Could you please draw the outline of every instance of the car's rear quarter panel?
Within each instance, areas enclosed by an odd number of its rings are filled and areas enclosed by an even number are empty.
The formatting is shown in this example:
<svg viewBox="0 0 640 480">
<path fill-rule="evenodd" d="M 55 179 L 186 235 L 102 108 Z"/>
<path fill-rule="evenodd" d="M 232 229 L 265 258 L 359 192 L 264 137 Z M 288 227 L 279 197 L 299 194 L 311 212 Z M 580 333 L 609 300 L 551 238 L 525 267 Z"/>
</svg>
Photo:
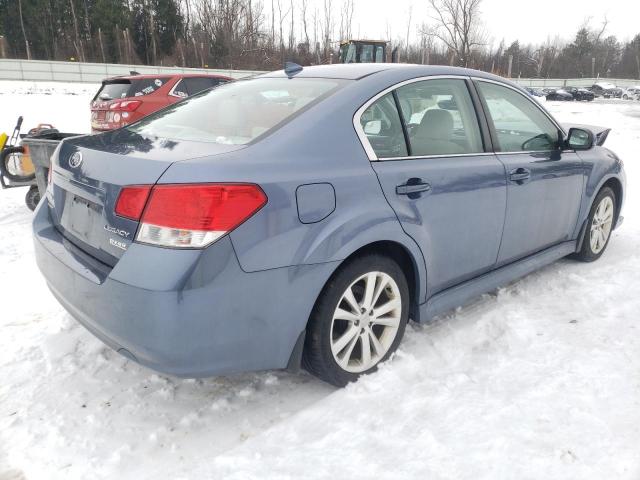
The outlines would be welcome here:
<svg viewBox="0 0 640 480">
<path fill-rule="evenodd" d="M 426 278 L 424 260 L 418 246 L 402 229 L 394 212 L 385 199 L 380 185 L 353 127 L 352 119 L 357 107 L 377 92 L 368 88 L 352 88 L 354 84 L 294 119 L 273 134 L 239 151 L 219 156 L 176 163 L 170 167 L 160 179 L 158 183 L 179 183 L 197 181 L 226 182 L 249 182 L 259 184 L 268 197 L 268 203 L 263 209 L 230 234 L 231 239 L 242 269 L 248 272 L 298 265 L 306 265 L 343 260 L 360 248 L 377 241 L 393 241 L 404 247 L 413 259 L 420 279 Z M 330 183 L 335 191 L 335 210 L 327 217 L 317 223 L 302 223 L 299 218 L 295 191 L 301 184 Z M 305 301 L 314 302 L 319 292 L 313 290 Z M 419 288 L 419 301 L 424 301 L 424 288 Z"/>
</svg>

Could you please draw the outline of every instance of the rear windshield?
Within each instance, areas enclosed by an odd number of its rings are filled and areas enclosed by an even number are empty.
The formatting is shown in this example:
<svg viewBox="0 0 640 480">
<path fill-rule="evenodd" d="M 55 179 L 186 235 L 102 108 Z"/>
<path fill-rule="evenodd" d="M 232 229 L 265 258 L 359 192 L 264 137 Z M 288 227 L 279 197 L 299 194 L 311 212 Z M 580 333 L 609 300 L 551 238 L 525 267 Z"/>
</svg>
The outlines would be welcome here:
<svg viewBox="0 0 640 480">
<path fill-rule="evenodd" d="M 147 136 L 183 140 L 202 141 L 223 144 L 246 144 L 271 130 L 305 108 L 335 92 L 346 81 L 333 79 L 300 78 L 296 79 L 278 78 L 259 78 L 245 81 L 232 82 L 189 98 L 153 114 L 127 128 L 132 131 Z"/>
<path fill-rule="evenodd" d="M 103 84 L 96 96 L 96 99 L 108 101 L 108 100 L 117 99 L 147 95 L 162 87 L 171 77 L 155 77 L 156 78 L 133 79 L 135 80 L 121 79 Z"/>
</svg>

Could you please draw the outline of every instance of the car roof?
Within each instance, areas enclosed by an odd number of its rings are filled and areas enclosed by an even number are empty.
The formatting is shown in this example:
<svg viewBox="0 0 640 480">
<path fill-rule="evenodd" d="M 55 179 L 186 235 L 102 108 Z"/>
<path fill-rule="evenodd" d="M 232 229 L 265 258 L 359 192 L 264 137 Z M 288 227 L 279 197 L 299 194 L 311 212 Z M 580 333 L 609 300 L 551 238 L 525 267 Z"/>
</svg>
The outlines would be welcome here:
<svg viewBox="0 0 640 480">
<path fill-rule="evenodd" d="M 394 63 L 355 63 L 351 64 L 335 64 L 304 67 L 292 76 L 298 78 L 323 78 L 357 80 L 386 71 L 393 71 L 399 74 L 405 73 L 408 78 L 420 76 L 445 75 L 453 75 L 472 76 L 497 80 L 509 83 L 507 79 L 481 71 L 464 68 L 436 65 L 400 64 Z M 284 70 L 279 70 L 259 76 L 271 78 L 288 77 Z"/>
</svg>

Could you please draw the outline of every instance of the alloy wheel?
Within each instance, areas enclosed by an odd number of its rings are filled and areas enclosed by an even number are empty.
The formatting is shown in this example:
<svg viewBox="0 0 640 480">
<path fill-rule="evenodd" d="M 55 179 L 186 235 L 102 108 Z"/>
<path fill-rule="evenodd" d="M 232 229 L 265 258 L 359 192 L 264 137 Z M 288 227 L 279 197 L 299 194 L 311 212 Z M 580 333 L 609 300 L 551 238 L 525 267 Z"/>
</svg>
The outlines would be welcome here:
<svg viewBox="0 0 640 480">
<path fill-rule="evenodd" d="M 376 271 L 364 274 L 350 284 L 340 299 L 334 312 L 331 324 L 331 351 L 336 362 L 343 370 L 353 373 L 361 373 L 375 366 L 388 352 L 398 333 L 402 316 L 402 302 L 399 287 L 391 276 L 383 272 Z"/>
<path fill-rule="evenodd" d="M 605 247 L 611 231 L 614 212 L 614 207 L 612 199 L 608 196 L 604 196 L 597 207 L 593 217 L 590 229 L 590 246 L 593 253 L 596 254 L 600 253 Z"/>
</svg>

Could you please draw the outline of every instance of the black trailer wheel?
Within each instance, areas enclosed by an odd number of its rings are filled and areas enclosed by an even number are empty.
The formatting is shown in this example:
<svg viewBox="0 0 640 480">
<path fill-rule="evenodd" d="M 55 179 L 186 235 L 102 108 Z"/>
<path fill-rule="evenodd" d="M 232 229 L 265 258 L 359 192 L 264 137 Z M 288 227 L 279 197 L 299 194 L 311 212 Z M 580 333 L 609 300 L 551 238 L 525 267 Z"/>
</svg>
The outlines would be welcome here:
<svg viewBox="0 0 640 480">
<path fill-rule="evenodd" d="M 21 175 L 19 167 L 19 156 L 24 152 L 23 147 L 19 146 L 14 147 L 7 147 L 3 149 L 0 158 L 0 169 L 3 176 L 14 182 L 27 182 L 33 180 L 35 177 L 35 172 L 27 175 Z"/>
<path fill-rule="evenodd" d="M 34 211 L 38 204 L 41 198 L 37 185 L 32 185 L 27 192 L 25 196 L 25 202 L 28 208 L 32 211 Z"/>
</svg>

